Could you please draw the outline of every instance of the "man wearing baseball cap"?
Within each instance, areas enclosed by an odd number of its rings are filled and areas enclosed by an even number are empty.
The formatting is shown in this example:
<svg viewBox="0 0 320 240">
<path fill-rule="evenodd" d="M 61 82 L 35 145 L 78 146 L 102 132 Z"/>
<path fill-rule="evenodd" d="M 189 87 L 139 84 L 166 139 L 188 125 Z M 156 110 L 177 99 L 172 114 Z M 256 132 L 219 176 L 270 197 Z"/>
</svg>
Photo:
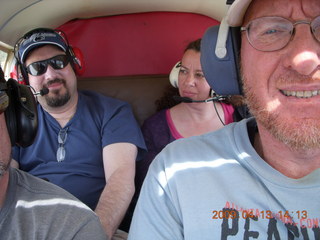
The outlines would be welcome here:
<svg viewBox="0 0 320 240">
<path fill-rule="evenodd" d="M 316 239 L 320 239 L 320 168 L 320 7 L 319 0 L 235 0 L 228 10 L 226 21 L 229 26 L 240 27 L 238 34 L 241 39 L 240 58 L 242 87 L 249 109 L 254 117 L 231 124 L 220 130 L 204 135 L 176 141 L 165 148 L 151 164 L 138 201 L 129 233 L 129 239 Z M 210 60 L 218 63 L 217 58 L 212 57 Z"/>
<path fill-rule="evenodd" d="M 23 171 L 10 167 L 11 157 L 12 135 L 17 134 L 8 125 L 8 120 L 12 121 L 11 117 L 18 120 L 21 116 L 18 108 L 12 108 L 12 106 L 17 106 L 15 102 L 19 101 L 17 95 L 11 93 L 11 86 L 5 81 L 2 69 L 0 67 L 0 190 L 0 231 L 1 239 L 26 239 L 30 240 L 39 239 L 77 239 L 81 240 L 92 239 L 103 240 L 107 239 L 98 217 L 92 211 L 92 210 L 69 193 L 54 185 L 33 176 Z M 31 98 L 33 99 L 32 93 Z"/>
<path fill-rule="evenodd" d="M 118 227 L 126 211 L 134 192 L 134 185 L 135 163 L 138 151 L 145 149 L 144 141 L 139 127 L 134 117 L 129 104 L 91 91 L 77 91 L 77 71 L 82 66 L 63 33 L 57 30 L 40 28 L 28 32 L 17 42 L 15 54 L 24 80 L 38 93 L 39 131 L 34 143 L 27 148 L 15 147 L 13 153 L 13 158 L 18 164 L 19 168 L 36 176 L 47 180 L 63 188 L 75 196 L 96 212 L 107 234 L 111 238 Z"/>
</svg>

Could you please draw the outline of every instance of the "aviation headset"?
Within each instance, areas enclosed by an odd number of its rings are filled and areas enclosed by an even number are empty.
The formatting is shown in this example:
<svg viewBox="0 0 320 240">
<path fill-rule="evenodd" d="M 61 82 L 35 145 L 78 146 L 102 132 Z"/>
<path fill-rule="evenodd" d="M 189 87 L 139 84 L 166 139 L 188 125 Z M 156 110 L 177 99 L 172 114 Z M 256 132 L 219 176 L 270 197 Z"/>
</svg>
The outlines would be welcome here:
<svg viewBox="0 0 320 240">
<path fill-rule="evenodd" d="M 240 42 L 240 31 L 238 27 L 232 27 L 226 26 L 223 20 L 220 25 L 213 26 L 206 30 L 201 43 L 201 63 L 204 74 L 209 84 L 215 91 L 219 95 L 227 96 L 230 95 L 241 95 L 242 93 L 240 77 L 240 66 L 239 62 Z"/>
<path fill-rule="evenodd" d="M 9 79 L 7 82 L 4 78 L 3 70 L 0 67 L 0 107 L 4 112 L 7 126 L 12 146 L 17 145 L 22 147 L 26 147 L 32 144 L 37 134 L 38 123 L 37 112 L 37 107 L 35 98 L 32 93 L 29 87 L 25 85 L 19 84 L 15 79 Z"/>
<path fill-rule="evenodd" d="M 178 78 L 180 70 L 181 65 L 181 61 L 180 61 L 176 63 L 170 72 L 169 77 L 170 82 L 173 87 L 178 88 Z"/>
<path fill-rule="evenodd" d="M 226 4 L 231 6 L 228 11 L 226 17 L 221 21 L 220 25 L 213 26 L 207 29 L 202 38 L 201 45 L 201 55 L 200 59 L 203 72 L 209 84 L 215 91 L 219 95 L 226 97 L 234 95 L 241 95 L 243 94 L 242 90 L 240 68 L 240 53 L 241 41 L 240 28 L 243 17 L 247 8 L 252 0 L 227 0 Z M 237 106 L 235 112 L 237 121 L 244 118 L 250 117 L 251 115 L 248 109 L 245 105 Z M 229 27 L 229 22 L 231 23 Z"/>
<path fill-rule="evenodd" d="M 242 95 L 242 90 L 240 72 L 240 63 L 239 59 L 241 39 L 240 32 L 240 27 L 230 27 L 227 22 L 226 18 L 224 18 L 219 25 L 208 28 L 202 38 L 201 45 L 201 63 L 204 74 L 209 84 L 215 91 L 219 95 Z M 225 4 L 230 5 L 236 0 L 227 0 Z M 248 4 L 252 1 L 242 1 Z"/>
<path fill-rule="evenodd" d="M 66 54 L 74 70 L 77 75 L 82 75 L 84 71 L 84 65 L 83 56 L 78 48 L 73 48 L 69 43 L 65 33 L 63 31 L 46 28 L 37 28 L 28 32 L 22 37 L 19 39 L 15 45 L 14 54 L 15 54 L 16 64 L 15 68 L 16 72 L 12 75 L 15 75 L 19 82 L 23 82 L 29 84 L 28 78 L 28 74 L 26 69 L 25 62 L 27 55 L 34 49 L 46 45 L 54 45 L 58 47 L 63 50 Z M 19 73 L 20 70 L 21 76 Z"/>
</svg>

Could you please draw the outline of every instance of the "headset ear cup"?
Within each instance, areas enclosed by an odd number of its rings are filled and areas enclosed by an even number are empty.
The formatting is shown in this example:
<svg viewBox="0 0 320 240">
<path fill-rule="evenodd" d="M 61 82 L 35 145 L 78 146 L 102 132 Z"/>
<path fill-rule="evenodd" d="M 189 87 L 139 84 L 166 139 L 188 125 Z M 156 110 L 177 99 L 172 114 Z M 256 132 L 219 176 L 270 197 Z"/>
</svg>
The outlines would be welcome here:
<svg viewBox="0 0 320 240">
<path fill-rule="evenodd" d="M 19 83 L 25 85 L 29 85 L 29 82 L 28 73 L 26 69 L 23 65 L 19 64 L 21 65 L 19 65 L 21 73 L 19 77 L 18 75 L 18 79 L 17 79 Z"/>
<path fill-rule="evenodd" d="M 7 94 L 9 99 L 9 104 L 5 112 L 6 123 L 8 130 L 11 142 L 11 145 L 14 146 L 17 140 L 17 127 L 16 120 L 15 105 L 13 93 L 13 90 L 11 86 L 8 86 Z"/>
<path fill-rule="evenodd" d="M 29 87 L 25 85 L 20 84 L 16 81 L 10 78 L 7 82 L 7 94 L 9 98 L 9 105 L 5 112 L 7 125 L 12 145 L 18 145 L 22 147 L 26 147 L 32 144 L 37 134 L 38 124 L 37 107 L 35 99 Z"/>
<path fill-rule="evenodd" d="M 206 79 L 211 87 L 213 88 L 218 95 L 239 95 L 242 93 L 239 63 L 240 36 L 240 28 L 228 28 L 224 32 L 223 30 L 221 35 L 222 37 L 225 33 L 227 37 L 225 41 L 222 41 L 225 43 L 226 55 L 221 58 L 216 55 L 216 47 L 219 40 L 219 35 L 220 25 L 216 25 L 211 27 L 207 29 L 202 38 L 201 45 L 201 53 L 200 58 L 202 69 Z"/>
<path fill-rule="evenodd" d="M 216 96 L 216 94 L 214 90 L 212 89 L 210 89 L 210 94 L 209 94 L 211 98 L 215 96 Z"/>
<path fill-rule="evenodd" d="M 10 73 L 10 78 L 18 80 L 18 76 L 17 65 L 15 64 L 11 72 Z"/>
<path fill-rule="evenodd" d="M 176 88 L 178 88 L 178 79 L 181 65 L 181 61 L 180 61 L 175 64 L 175 65 L 172 69 L 169 75 L 169 79 L 172 86 Z"/>
<path fill-rule="evenodd" d="M 84 58 L 82 52 L 79 48 L 70 46 L 69 49 L 70 54 L 73 61 L 74 70 L 77 76 L 80 76 L 84 74 L 85 70 Z"/>
</svg>

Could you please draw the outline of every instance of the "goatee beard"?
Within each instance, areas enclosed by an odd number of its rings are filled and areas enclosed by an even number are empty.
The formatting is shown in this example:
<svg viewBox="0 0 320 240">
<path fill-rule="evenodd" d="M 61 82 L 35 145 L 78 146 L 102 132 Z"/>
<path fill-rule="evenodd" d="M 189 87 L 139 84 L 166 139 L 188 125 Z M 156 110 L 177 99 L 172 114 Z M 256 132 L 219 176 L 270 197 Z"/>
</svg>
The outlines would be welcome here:
<svg viewBox="0 0 320 240">
<path fill-rule="evenodd" d="M 61 95 L 56 95 L 52 97 L 47 96 L 45 97 L 47 105 L 51 107 L 59 107 L 64 105 L 69 101 L 71 96 L 70 95 L 68 91 L 65 94 Z"/>
<path fill-rule="evenodd" d="M 63 84 L 66 89 L 66 90 L 65 94 L 61 95 L 60 94 L 60 90 L 52 90 L 50 91 L 51 95 L 46 95 L 45 98 L 47 105 L 51 107 L 59 107 L 64 105 L 69 101 L 71 97 L 69 92 L 67 88 L 66 87 L 66 81 L 62 79 L 55 79 L 53 80 L 48 82 L 45 87 L 47 87 L 47 88 L 51 85 L 56 83 L 60 83 Z M 54 96 L 51 96 L 52 95 Z"/>
</svg>

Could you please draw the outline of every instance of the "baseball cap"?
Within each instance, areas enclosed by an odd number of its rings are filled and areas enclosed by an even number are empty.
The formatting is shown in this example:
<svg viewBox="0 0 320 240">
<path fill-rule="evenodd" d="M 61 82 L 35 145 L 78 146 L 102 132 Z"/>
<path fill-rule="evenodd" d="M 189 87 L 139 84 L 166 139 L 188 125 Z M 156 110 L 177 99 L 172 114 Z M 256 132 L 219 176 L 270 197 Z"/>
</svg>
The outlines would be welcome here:
<svg viewBox="0 0 320 240">
<path fill-rule="evenodd" d="M 227 11 L 226 20 L 229 26 L 233 27 L 237 27 L 242 25 L 244 15 L 245 15 L 247 9 L 252 1 L 253 0 L 235 0 Z"/>
<path fill-rule="evenodd" d="M 30 52 L 30 51 L 41 46 L 48 45 L 54 45 L 60 48 L 65 52 L 67 51 L 68 47 L 66 42 L 62 36 L 57 32 L 51 29 L 39 28 L 41 29 L 36 29 L 29 32 L 25 34 L 18 47 L 18 57 L 19 61 L 23 64 L 25 62 L 26 58 Z"/>
</svg>

